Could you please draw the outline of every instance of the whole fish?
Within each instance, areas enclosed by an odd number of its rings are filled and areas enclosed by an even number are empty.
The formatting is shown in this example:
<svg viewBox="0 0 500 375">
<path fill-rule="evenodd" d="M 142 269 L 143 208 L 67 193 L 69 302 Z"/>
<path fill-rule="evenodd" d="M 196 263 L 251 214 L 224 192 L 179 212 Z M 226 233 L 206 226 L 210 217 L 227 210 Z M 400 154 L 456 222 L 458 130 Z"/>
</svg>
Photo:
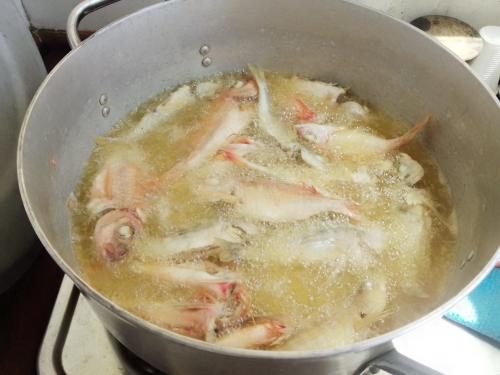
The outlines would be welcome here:
<svg viewBox="0 0 500 375">
<path fill-rule="evenodd" d="M 317 214 L 325 212 L 336 212 L 355 219 L 360 219 L 358 205 L 353 202 L 329 197 L 322 194 L 312 187 L 294 184 L 284 183 L 261 179 L 250 181 L 244 181 L 234 180 L 225 182 L 225 186 L 214 186 L 212 192 L 215 200 L 224 200 L 234 204 L 236 211 L 244 217 L 252 219 L 273 222 L 285 222 L 305 219 Z"/>
<path fill-rule="evenodd" d="M 183 335 L 203 340 L 208 340 L 212 337 L 215 337 L 215 330 L 217 325 L 217 321 L 225 315 L 223 303 L 183 305 L 182 306 L 174 305 L 174 306 L 162 303 L 148 303 L 132 307 L 132 310 L 155 324 Z"/>
<path fill-rule="evenodd" d="M 286 335 L 287 331 L 287 326 L 281 322 L 275 319 L 261 319 L 253 325 L 237 328 L 215 340 L 215 343 L 221 346 L 226 347 L 254 349 L 273 346 L 281 342 Z"/>
<path fill-rule="evenodd" d="M 188 256 L 202 256 L 203 254 L 217 256 L 221 261 L 225 260 L 229 261 L 240 246 L 236 246 L 243 242 L 246 236 L 254 234 L 256 229 L 252 224 L 240 222 L 230 223 L 220 221 L 191 229 L 182 233 L 174 234 L 161 238 L 154 238 L 143 241 L 137 246 L 140 250 L 137 254 L 139 258 L 152 258 L 158 260 L 164 260 Z"/>
<path fill-rule="evenodd" d="M 314 168 L 325 169 L 323 161 L 321 156 L 316 154 L 299 143 L 296 131 L 292 128 L 281 122 L 272 115 L 271 110 L 268 85 L 266 80 L 264 71 L 249 64 L 249 68 L 254 78 L 259 90 L 258 109 L 258 113 L 259 119 L 258 124 L 262 129 L 279 143 L 285 150 L 289 150 L 293 152 L 299 153 L 303 161 Z M 304 102 L 295 100 L 300 109 L 299 113 L 302 113 L 301 118 L 314 118 L 313 115 L 304 109 Z"/>
<path fill-rule="evenodd" d="M 163 124 L 188 105 L 195 103 L 195 96 L 192 94 L 189 86 L 185 85 L 179 88 L 171 94 L 166 100 L 156 107 L 154 111 L 149 112 L 143 116 L 139 123 L 120 139 L 126 141 L 134 141 L 139 139 L 145 135 Z"/>
<path fill-rule="evenodd" d="M 341 126 L 317 124 L 312 123 L 306 124 L 300 124 L 295 126 L 301 137 L 314 144 L 320 149 L 329 153 L 335 153 L 341 156 L 367 156 L 386 153 L 399 148 L 411 142 L 424 128 L 430 122 L 430 116 L 426 116 L 424 120 L 418 122 L 406 133 L 398 137 L 391 139 L 385 139 L 358 129 L 351 129 Z"/>
<path fill-rule="evenodd" d="M 176 182 L 189 170 L 196 168 L 209 158 L 215 155 L 222 145 L 224 145 L 230 137 L 241 133 L 251 121 L 254 112 L 252 108 L 247 106 L 241 108 L 238 100 L 255 96 L 256 90 L 254 83 L 250 81 L 242 87 L 235 89 L 230 89 L 220 95 L 214 102 L 210 114 L 203 122 L 196 133 L 192 137 L 191 151 L 187 157 L 176 164 L 166 173 L 162 176 L 161 180 L 163 185 L 168 185 Z"/>
<path fill-rule="evenodd" d="M 109 209 L 136 209 L 143 206 L 145 193 L 155 185 L 154 178 L 150 178 L 144 165 L 141 160 L 142 154 L 131 151 L 126 154 L 122 153 L 118 153 L 112 156 L 104 163 L 95 177 L 92 183 L 89 200 L 86 206 L 88 212 L 92 215 L 97 215 Z"/>
<path fill-rule="evenodd" d="M 293 77 L 291 82 L 295 91 L 304 94 L 315 97 L 323 102 L 336 106 L 338 98 L 345 93 L 345 89 L 334 84 L 318 81 L 313 80 L 303 79 L 299 77 Z"/>
</svg>

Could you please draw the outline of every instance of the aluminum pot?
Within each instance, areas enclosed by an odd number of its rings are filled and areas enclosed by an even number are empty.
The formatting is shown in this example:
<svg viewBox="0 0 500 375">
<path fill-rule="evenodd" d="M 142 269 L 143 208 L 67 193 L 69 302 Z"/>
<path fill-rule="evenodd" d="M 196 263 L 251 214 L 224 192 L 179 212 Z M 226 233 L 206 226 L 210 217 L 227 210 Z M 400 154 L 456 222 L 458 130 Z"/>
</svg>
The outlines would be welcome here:
<svg viewBox="0 0 500 375">
<path fill-rule="evenodd" d="M 391 340 L 432 318 L 439 316 L 474 288 L 493 266 L 500 239 L 500 174 L 498 170 L 500 143 L 500 108 L 494 97 L 468 67 L 421 32 L 398 20 L 372 10 L 346 2 L 330 0 L 253 0 L 174 0 L 146 8 L 102 29 L 75 49 L 50 73 L 33 100 L 25 118 L 19 142 L 18 157 L 19 182 L 26 210 L 37 233 L 49 253 L 80 289 L 108 330 L 124 345 L 159 369 L 175 374 L 345 374 L 355 372 L 362 363 L 390 349 Z M 457 256 L 445 294 L 431 313 L 402 328 L 374 338 L 335 350 L 283 352 L 226 349 L 168 332 L 128 313 L 92 288 L 82 277 L 74 256 L 70 233 L 70 218 L 66 203 L 92 150 L 95 137 L 108 131 L 116 122 L 139 104 L 165 88 L 210 75 L 244 68 L 248 62 L 279 72 L 295 73 L 348 86 L 378 107 L 406 121 L 413 121 L 425 113 L 432 113 L 434 119 L 422 139 L 440 165 L 451 187 L 459 228 Z M 110 1 L 86 0 L 70 16 L 70 40 L 78 44 L 75 27 L 83 14 Z"/>
<path fill-rule="evenodd" d="M 35 236 L 22 206 L 21 199 L 18 188 L 16 173 L 16 142 L 24 114 L 34 93 L 46 74 L 43 62 L 29 30 L 29 24 L 19 5 L 13 0 L 2 1 L 0 16 L 0 158 L 2 165 L 0 172 L 0 211 L 2 215 L 0 222 L 0 237 L 2 241 L 2 247 L 0 251 L 0 293 L 6 291 L 28 268 L 36 258 L 38 254 L 38 247 L 34 246 L 35 242 Z"/>
</svg>

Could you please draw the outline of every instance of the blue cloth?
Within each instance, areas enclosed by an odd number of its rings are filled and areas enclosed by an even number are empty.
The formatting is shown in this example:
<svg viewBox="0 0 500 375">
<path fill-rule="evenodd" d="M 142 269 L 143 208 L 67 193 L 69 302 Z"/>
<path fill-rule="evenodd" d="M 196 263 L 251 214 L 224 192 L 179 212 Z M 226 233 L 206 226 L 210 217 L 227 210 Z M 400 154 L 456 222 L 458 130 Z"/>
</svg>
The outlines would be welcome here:
<svg viewBox="0 0 500 375">
<path fill-rule="evenodd" d="M 468 296 L 447 313 L 445 317 L 471 329 L 483 335 L 500 342 L 500 267 L 493 270 L 479 286 Z"/>
</svg>

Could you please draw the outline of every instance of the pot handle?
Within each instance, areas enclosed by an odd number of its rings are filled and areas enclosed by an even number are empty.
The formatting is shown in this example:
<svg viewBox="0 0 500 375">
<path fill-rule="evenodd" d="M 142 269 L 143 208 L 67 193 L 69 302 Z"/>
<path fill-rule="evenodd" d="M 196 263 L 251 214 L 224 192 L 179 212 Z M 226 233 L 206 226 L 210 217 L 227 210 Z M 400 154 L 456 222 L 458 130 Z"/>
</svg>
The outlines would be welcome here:
<svg viewBox="0 0 500 375">
<path fill-rule="evenodd" d="M 363 375 L 375 375 L 373 374 L 382 375 L 443 375 L 443 374 L 417 362 L 412 359 L 405 356 L 400 353 L 395 349 L 394 349 L 370 361 L 362 367 L 364 368 L 356 374 Z"/>
<path fill-rule="evenodd" d="M 67 22 L 66 30 L 67 34 L 67 38 L 71 48 L 75 49 L 81 44 L 81 40 L 78 33 L 78 26 L 81 20 L 87 15 L 99 9 L 116 2 L 120 0 L 83 0 L 79 4 L 73 8 L 68 17 Z"/>
</svg>

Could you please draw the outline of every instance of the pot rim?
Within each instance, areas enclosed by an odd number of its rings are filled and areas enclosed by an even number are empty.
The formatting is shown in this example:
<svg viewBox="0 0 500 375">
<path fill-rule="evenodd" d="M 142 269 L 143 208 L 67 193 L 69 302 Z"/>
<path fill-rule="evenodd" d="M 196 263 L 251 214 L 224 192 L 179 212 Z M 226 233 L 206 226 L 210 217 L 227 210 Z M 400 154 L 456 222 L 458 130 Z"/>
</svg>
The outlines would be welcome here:
<svg viewBox="0 0 500 375">
<path fill-rule="evenodd" d="M 46 236 L 38 222 L 36 214 L 32 208 L 25 184 L 23 164 L 24 139 L 29 129 L 31 113 L 38 100 L 52 76 L 56 75 L 61 66 L 81 49 L 92 43 L 102 35 L 146 12 L 165 6 L 172 6 L 187 0 L 172 0 L 150 5 L 111 23 L 96 32 L 84 41 L 75 49 L 71 51 L 56 65 L 43 81 L 33 98 L 26 112 L 19 135 L 17 151 L 17 168 L 19 187 L 24 207 L 35 232 L 47 251 L 59 266 L 71 279 L 85 297 L 93 299 L 108 310 L 135 327 L 146 329 L 149 333 L 160 336 L 179 344 L 226 356 L 252 358 L 256 359 L 263 358 L 278 360 L 299 359 L 314 359 L 338 355 L 353 352 L 360 352 L 379 346 L 419 327 L 428 320 L 440 317 L 474 289 L 487 275 L 494 267 L 496 260 L 500 255 L 500 247 L 496 250 L 495 254 L 475 277 L 456 295 L 423 316 L 392 331 L 342 347 L 333 349 L 285 351 L 274 351 L 228 348 L 184 336 L 160 327 L 134 315 L 113 302 L 95 289 L 71 268 L 64 260 Z M 456 59 L 455 63 L 461 64 L 467 74 L 472 74 L 480 83 L 500 109 L 500 105 L 493 94 L 481 80 L 476 76 L 468 65 L 454 56 L 452 52 L 445 49 L 440 44 L 425 33 L 402 20 L 398 19 L 373 8 L 353 3 L 347 0 L 337 0 L 350 6 L 362 8 L 378 14 L 389 22 L 397 22 L 401 27 L 409 28 L 445 53 L 452 55 Z"/>
</svg>

